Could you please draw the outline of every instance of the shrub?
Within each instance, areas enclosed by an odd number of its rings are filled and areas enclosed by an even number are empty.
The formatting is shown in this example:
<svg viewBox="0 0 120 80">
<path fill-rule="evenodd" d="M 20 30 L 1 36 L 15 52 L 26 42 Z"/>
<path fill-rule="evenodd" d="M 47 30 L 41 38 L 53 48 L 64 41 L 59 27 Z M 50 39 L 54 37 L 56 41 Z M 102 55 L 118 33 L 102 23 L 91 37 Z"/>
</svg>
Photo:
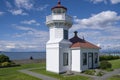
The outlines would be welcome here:
<svg viewBox="0 0 120 80">
<path fill-rule="evenodd" d="M 111 60 L 120 59 L 120 57 L 118 56 L 107 55 L 104 55 L 99 57 L 100 59 L 100 61 L 109 60 Z"/>
<path fill-rule="evenodd" d="M 90 75 L 95 75 L 95 70 L 87 70 L 83 73 Z"/>
<path fill-rule="evenodd" d="M 3 54 L 1 54 L 0 57 L 0 63 L 6 62 L 10 62 L 9 57 Z"/>
<path fill-rule="evenodd" d="M 112 64 L 110 62 L 106 61 L 101 61 L 100 64 L 100 68 L 103 69 L 111 68 L 112 66 Z"/>
<path fill-rule="evenodd" d="M 104 72 L 100 71 L 97 73 L 97 76 L 101 76 L 104 75 Z"/>
<path fill-rule="evenodd" d="M 113 71 L 113 69 L 111 68 L 107 68 L 106 71 Z"/>
<path fill-rule="evenodd" d="M 11 63 L 9 62 L 5 62 L 1 63 L 2 68 L 3 67 L 7 67 L 11 66 Z"/>
</svg>

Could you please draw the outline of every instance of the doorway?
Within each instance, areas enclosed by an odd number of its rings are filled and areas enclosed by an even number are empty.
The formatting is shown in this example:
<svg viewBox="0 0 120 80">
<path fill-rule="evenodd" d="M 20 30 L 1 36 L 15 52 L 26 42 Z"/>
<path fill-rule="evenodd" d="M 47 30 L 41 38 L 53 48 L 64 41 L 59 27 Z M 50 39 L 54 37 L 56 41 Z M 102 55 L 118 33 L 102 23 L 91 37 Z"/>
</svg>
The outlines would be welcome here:
<svg viewBox="0 0 120 80">
<path fill-rule="evenodd" d="M 93 53 L 88 53 L 88 68 L 91 69 L 93 68 Z"/>
</svg>

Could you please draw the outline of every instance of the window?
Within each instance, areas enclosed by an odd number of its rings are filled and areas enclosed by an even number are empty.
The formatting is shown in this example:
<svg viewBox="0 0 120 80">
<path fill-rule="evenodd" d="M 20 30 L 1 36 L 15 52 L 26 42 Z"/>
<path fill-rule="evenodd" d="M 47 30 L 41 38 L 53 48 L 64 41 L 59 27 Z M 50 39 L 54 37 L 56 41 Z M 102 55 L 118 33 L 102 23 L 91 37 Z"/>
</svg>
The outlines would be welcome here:
<svg viewBox="0 0 120 80">
<path fill-rule="evenodd" d="M 83 53 L 83 65 L 87 65 L 87 53 Z"/>
<path fill-rule="evenodd" d="M 68 39 L 68 30 L 64 30 L 64 39 Z"/>
<path fill-rule="evenodd" d="M 98 53 L 95 53 L 95 63 L 98 63 Z"/>
<path fill-rule="evenodd" d="M 63 65 L 66 66 L 68 65 L 68 53 L 64 53 L 63 56 Z"/>
</svg>

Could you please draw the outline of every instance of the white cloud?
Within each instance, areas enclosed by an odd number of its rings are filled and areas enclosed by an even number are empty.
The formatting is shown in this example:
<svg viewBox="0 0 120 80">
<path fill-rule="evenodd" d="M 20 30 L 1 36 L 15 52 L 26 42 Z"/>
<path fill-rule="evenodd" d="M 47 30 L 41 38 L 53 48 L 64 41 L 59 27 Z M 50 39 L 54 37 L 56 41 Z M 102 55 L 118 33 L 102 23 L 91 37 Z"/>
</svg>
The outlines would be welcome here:
<svg viewBox="0 0 120 80">
<path fill-rule="evenodd" d="M 26 21 L 21 21 L 22 24 L 26 24 L 31 25 L 32 24 L 38 26 L 40 26 L 40 22 L 39 24 L 36 20 L 24 20 Z"/>
<path fill-rule="evenodd" d="M 28 13 L 24 12 L 28 10 L 42 11 L 48 7 L 49 5 L 47 4 L 43 5 L 39 5 L 39 7 L 36 3 L 36 6 L 34 0 L 14 0 L 14 3 L 12 4 L 8 1 L 5 2 L 7 7 L 8 7 L 9 10 L 8 11 L 12 13 L 14 15 L 28 15 Z M 39 25 L 38 23 L 37 25 Z"/>
<path fill-rule="evenodd" d="M 48 32 L 46 31 L 38 30 L 33 28 L 21 26 L 16 26 L 16 29 L 21 30 L 26 32 L 18 35 L 23 35 L 19 37 L 21 37 L 29 35 L 31 37 L 39 38 L 44 39 L 44 37 L 47 37 L 48 39 Z M 34 38 L 33 39 L 34 41 Z M 43 41 L 44 41 L 44 40 L 43 39 Z M 45 41 L 46 41 L 46 40 L 45 39 Z"/>
<path fill-rule="evenodd" d="M 26 31 L 35 31 L 35 29 L 28 27 L 20 26 L 16 26 L 16 29 Z"/>
<path fill-rule="evenodd" d="M 15 28 L 20 31 L 21 29 L 22 31 L 22 33 L 16 33 L 10 36 L 12 37 L 10 38 L 14 38 L 19 40 L 11 41 L 7 41 L 3 40 L 5 41 L 0 40 L 0 50 L 5 51 L 45 51 L 45 45 L 48 40 L 48 32 L 46 31 L 44 31 L 28 27 L 22 26 L 16 26 Z"/>
<path fill-rule="evenodd" d="M 113 4 L 117 4 L 120 3 L 120 0 L 111 0 L 112 5 Z"/>
<path fill-rule="evenodd" d="M 107 4 L 109 2 L 111 2 L 111 4 L 116 4 L 120 3 L 120 0 L 89 0 L 92 2 L 96 4 L 97 3 L 105 2 L 103 3 Z"/>
<path fill-rule="evenodd" d="M 103 11 L 103 12 L 96 14 L 92 15 L 90 18 L 84 19 L 78 19 L 76 18 L 74 19 L 75 23 L 72 28 L 71 30 L 75 30 L 83 28 L 81 29 L 101 29 L 99 30 L 106 28 L 104 27 L 109 27 L 114 25 L 118 22 L 116 21 L 120 21 L 120 16 L 118 16 L 118 14 L 116 12 L 112 11 Z"/>
<path fill-rule="evenodd" d="M 7 10 L 10 12 L 14 15 L 29 15 L 26 13 L 22 11 L 24 10 L 20 9 L 14 9 L 12 10 Z"/>
<path fill-rule="evenodd" d="M 97 14 L 95 14 L 88 18 L 84 19 L 79 19 L 76 17 L 74 17 L 74 21 L 75 23 L 70 30 L 70 32 L 72 32 L 76 30 L 80 32 L 79 35 L 81 36 L 85 36 L 85 39 L 95 44 L 100 44 L 102 47 L 102 49 L 107 49 L 108 46 L 110 46 L 110 48 L 115 49 L 120 48 L 120 46 L 116 46 L 119 45 L 120 45 L 120 35 L 119 37 L 120 31 L 120 27 L 118 22 L 120 22 L 120 15 L 116 14 L 118 13 L 114 11 L 105 11 L 101 12 Z M 71 37 L 71 34 L 70 35 Z"/>
<path fill-rule="evenodd" d="M 33 5 L 32 0 L 15 0 L 15 3 L 18 8 L 23 8 L 29 10 L 33 8 Z"/>
<path fill-rule="evenodd" d="M 4 14 L 5 13 L 0 11 L 0 16 Z"/>
<path fill-rule="evenodd" d="M 107 0 L 92 0 L 90 1 L 94 3 L 98 3 L 102 2 L 107 3 Z"/>
<path fill-rule="evenodd" d="M 50 5 L 46 4 L 45 5 L 40 7 L 36 8 L 36 10 L 41 11 L 42 11 L 48 7 Z"/>
</svg>

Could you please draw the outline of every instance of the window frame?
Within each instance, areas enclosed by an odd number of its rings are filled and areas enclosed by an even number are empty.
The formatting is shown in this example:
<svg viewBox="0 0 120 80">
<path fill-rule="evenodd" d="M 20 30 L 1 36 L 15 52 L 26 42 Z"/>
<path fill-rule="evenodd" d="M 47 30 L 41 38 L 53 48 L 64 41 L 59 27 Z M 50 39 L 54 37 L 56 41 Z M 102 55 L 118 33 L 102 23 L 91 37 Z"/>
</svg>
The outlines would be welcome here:
<svg viewBox="0 0 120 80">
<path fill-rule="evenodd" d="M 68 66 L 68 62 L 69 56 L 68 58 L 68 53 L 63 53 L 63 66 Z"/>
<path fill-rule="evenodd" d="M 64 30 L 64 34 L 63 32 L 64 36 L 63 35 L 64 39 L 66 39 L 67 41 L 68 37 L 68 30 Z"/>
<path fill-rule="evenodd" d="M 96 51 L 95 56 L 95 62 L 97 65 L 98 61 L 98 53 Z"/>
<path fill-rule="evenodd" d="M 87 59 L 88 61 L 87 56 L 87 52 L 81 53 L 83 54 L 82 58 L 83 56 L 82 60 L 83 58 L 83 65 L 87 65 Z"/>
</svg>

